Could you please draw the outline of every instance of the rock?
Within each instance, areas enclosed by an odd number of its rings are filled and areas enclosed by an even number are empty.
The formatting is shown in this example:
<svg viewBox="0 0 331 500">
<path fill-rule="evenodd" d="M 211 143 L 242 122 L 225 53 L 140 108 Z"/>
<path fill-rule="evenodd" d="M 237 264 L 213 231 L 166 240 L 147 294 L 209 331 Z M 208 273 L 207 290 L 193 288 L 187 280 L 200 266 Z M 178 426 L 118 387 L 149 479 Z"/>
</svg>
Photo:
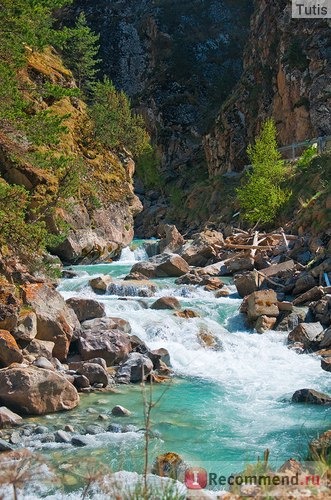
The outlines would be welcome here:
<svg viewBox="0 0 331 500">
<path fill-rule="evenodd" d="M 106 315 L 105 310 L 105 306 L 97 301 L 91 299 L 71 298 L 66 301 L 67 305 L 73 309 L 79 321 L 82 322 L 91 319 L 104 317 Z"/>
<path fill-rule="evenodd" d="M 204 285 L 204 289 L 207 291 L 212 291 L 219 290 L 224 287 L 224 283 L 220 278 L 214 277 L 204 277 L 201 284 Z"/>
<path fill-rule="evenodd" d="M 83 389 L 90 387 L 90 382 L 88 378 L 86 376 L 82 375 L 77 375 L 79 376 L 74 376 L 74 379 L 73 384 L 78 390 Z"/>
<path fill-rule="evenodd" d="M 36 338 L 39 340 L 50 341 L 54 342 L 53 355 L 61 361 L 66 359 L 72 337 L 80 331 L 80 326 L 77 318 L 72 309 L 67 306 L 62 296 L 48 284 L 44 283 L 35 283 L 31 284 L 26 284 L 22 286 L 22 292 L 24 303 L 34 309 L 37 317 L 37 334 Z"/>
<path fill-rule="evenodd" d="M 242 271 L 250 271 L 254 269 L 254 265 L 255 263 L 254 258 L 250 257 L 242 257 L 235 255 L 236 256 L 229 258 L 231 259 L 227 259 L 224 263 L 225 268 L 223 272 L 221 272 L 222 275 L 227 274 L 233 274 Z"/>
<path fill-rule="evenodd" d="M 310 304 L 310 308 L 317 322 L 318 320 L 322 325 L 326 327 L 331 326 L 331 295 L 329 294 L 328 294 L 316 302 Z"/>
<path fill-rule="evenodd" d="M 178 277 L 183 275 L 189 271 L 189 266 L 183 258 L 176 254 L 163 254 L 151 258 L 147 261 L 143 262 L 138 262 L 132 267 L 131 272 L 137 272 L 141 273 L 149 278 L 162 277 Z"/>
<path fill-rule="evenodd" d="M 80 275 L 71 269 L 63 269 L 62 272 L 62 278 L 68 279 L 72 279 L 77 277 Z"/>
<path fill-rule="evenodd" d="M 171 366 L 170 354 L 169 353 L 167 349 L 163 348 L 161 348 L 151 351 L 153 355 L 158 357 L 160 361 L 161 361 L 167 365 L 167 366 Z"/>
<path fill-rule="evenodd" d="M 55 370 L 54 366 L 53 365 L 47 358 L 43 357 L 38 357 L 32 364 L 37 367 L 40 368 L 50 370 Z"/>
<path fill-rule="evenodd" d="M 313 404 L 324 405 L 331 405 L 331 396 L 321 393 L 312 389 L 302 389 L 295 392 L 292 397 L 292 402 L 299 403 Z"/>
<path fill-rule="evenodd" d="M 293 304 L 292 302 L 284 301 L 278 301 L 277 303 L 279 311 L 293 312 Z"/>
<path fill-rule="evenodd" d="M 265 331 L 272 330 L 274 327 L 276 323 L 277 319 L 275 317 L 265 316 L 267 315 L 263 315 L 258 317 L 255 324 L 255 328 L 258 333 L 264 333 Z"/>
<path fill-rule="evenodd" d="M 315 350 L 319 347 L 320 343 L 323 338 L 324 334 L 322 325 L 318 322 L 319 323 L 301 323 L 293 330 L 289 334 L 287 339 L 289 344 L 293 343 L 298 342 L 302 343 L 305 349 L 310 349 Z"/>
<path fill-rule="evenodd" d="M 13 363 L 23 363 L 23 355 L 18 346 L 14 337 L 10 333 L 9 331 L 4 330 L 0 330 L 0 362 L 2 366 L 8 366 Z"/>
<path fill-rule="evenodd" d="M 194 238 L 192 242 L 186 244 L 181 251 L 181 255 L 186 262 L 190 265 L 195 266 L 205 266 L 210 260 L 214 260 L 217 256 L 220 248 L 224 246 L 224 239 L 222 233 L 215 231 L 211 230 L 207 230 L 200 233 Z"/>
<path fill-rule="evenodd" d="M 231 292 L 227 287 L 223 287 L 220 291 L 219 289 L 215 294 L 216 299 L 217 298 L 228 297 L 231 293 Z"/>
<path fill-rule="evenodd" d="M 48 432 L 48 428 L 46 426 L 42 426 L 41 425 L 37 426 L 34 430 L 34 434 L 39 435 L 43 434 L 47 434 Z"/>
<path fill-rule="evenodd" d="M 199 343 L 205 348 L 210 349 L 217 351 L 219 351 L 223 349 L 222 343 L 221 342 L 215 335 L 208 331 L 204 330 L 200 330 L 200 331 L 197 336 L 198 338 Z"/>
<path fill-rule="evenodd" d="M 105 430 L 101 425 L 91 424 L 86 427 L 86 434 L 95 435 L 101 434 L 105 432 Z"/>
<path fill-rule="evenodd" d="M 63 430 L 59 430 L 54 433 L 55 441 L 55 442 L 60 443 L 70 443 L 72 439 L 69 433 Z"/>
<path fill-rule="evenodd" d="M 81 435 L 76 435 L 72 437 L 71 440 L 72 445 L 80 447 L 89 446 L 91 443 L 89 439 L 89 438 L 86 437 Z"/>
<path fill-rule="evenodd" d="M 140 281 L 137 280 L 129 281 L 130 280 L 113 282 L 108 288 L 107 293 L 109 295 L 116 295 L 122 297 L 129 297 L 127 296 L 136 297 L 148 297 L 153 296 L 156 290 L 156 286 L 148 280 L 145 279 Z"/>
<path fill-rule="evenodd" d="M 180 302 L 174 297 L 162 297 L 157 300 L 151 305 L 151 309 L 161 310 L 166 309 L 180 309 L 181 307 Z"/>
<path fill-rule="evenodd" d="M 68 432 L 74 432 L 74 427 L 72 425 L 68 424 L 66 424 L 64 428 L 65 431 Z"/>
<path fill-rule="evenodd" d="M 78 374 L 83 376 L 87 378 L 90 384 L 91 385 L 98 384 L 102 384 L 103 387 L 106 387 L 108 384 L 108 374 L 106 370 L 99 364 L 88 362 L 90 363 L 84 363 L 82 367 L 77 371 Z"/>
<path fill-rule="evenodd" d="M 182 476 L 184 472 L 187 467 L 184 462 L 182 458 L 176 453 L 169 452 L 158 456 L 153 464 L 152 473 L 162 477 L 169 477 L 175 480 L 182 480 Z"/>
<path fill-rule="evenodd" d="M 133 383 L 140 382 L 146 379 L 153 369 L 153 364 L 152 360 L 148 357 L 140 353 L 134 352 L 128 355 L 128 357 L 119 367 L 116 373 L 116 380 L 120 383 Z"/>
<path fill-rule="evenodd" d="M 311 458 L 314 460 L 320 461 L 320 460 L 324 463 L 328 463 L 328 458 L 331 454 L 331 430 L 328 430 L 321 435 L 310 443 L 309 447 Z"/>
<path fill-rule="evenodd" d="M 17 324 L 20 304 L 20 302 L 16 295 L 17 294 L 15 286 L 10 284 L 4 283 L 0 283 L 0 330 L 4 330 L 11 331 L 15 330 Z"/>
<path fill-rule="evenodd" d="M 78 341 L 79 353 L 84 361 L 99 357 L 103 358 L 106 362 L 108 367 L 117 364 L 125 358 L 131 350 L 130 336 L 125 332 L 131 329 L 129 323 L 123 320 L 115 318 L 98 318 L 100 319 L 90 320 L 82 324 L 83 329 Z"/>
<path fill-rule="evenodd" d="M 321 359 L 321 368 L 326 371 L 331 372 L 331 355 L 330 357 L 326 357 Z"/>
<path fill-rule="evenodd" d="M 324 330 L 323 336 L 319 344 L 319 348 L 322 349 L 327 349 L 331 348 L 331 326 L 330 328 L 325 331 Z"/>
<path fill-rule="evenodd" d="M 100 294 L 105 294 L 107 291 L 108 287 L 112 282 L 113 281 L 111 277 L 112 276 L 108 276 L 104 275 L 90 280 L 88 285 L 92 288 L 95 293 Z"/>
<path fill-rule="evenodd" d="M 1 405 L 0 410 L 0 429 L 6 428 L 7 427 L 11 427 L 20 425 L 23 421 L 22 417 L 13 412 L 6 407 Z"/>
<path fill-rule="evenodd" d="M 35 355 L 35 357 L 43 357 L 49 360 L 51 360 L 53 356 L 54 342 L 49 341 L 45 341 L 34 339 L 27 346 L 23 351 L 24 356 L 25 355 Z"/>
<path fill-rule="evenodd" d="M 3 452 L 14 451 L 15 448 L 12 446 L 6 441 L 2 439 L 0 439 L 0 452 Z"/>
<path fill-rule="evenodd" d="M 249 295 L 255 291 L 259 290 L 264 280 L 260 274 L 255 270 L 250 271 L 238 274 L 235 274 L 234 279 L 234 283 L 237 289 L 239 296 L 243 298 Z"/>
<path fill-rule="evenodd" d="M 277 320 L 277 324 L 275 329 L 279 331 L 291 331 L 299 325 L 299 323 L 305 322 L 309 322 L 311 320 L 308 307 L 299 307 L 293 306 L 292 302 L 292 312 L 288 311 L 281 311 L 281 312 Z"/>
<path fill-rule="evenodd" d="M 301 276 L 296 280 L 294 289 L 293 290 L 293 295 L 299 295 L 307 291 L 316 286 L 316 282 L 314 277 L 309 274 L 308 274 Z"/>
<path fill-rule="evenodd" d="M 173 314 L 176 316 L 187 319 L 199 317 L 201 316 L 196 312 L 190 309 L 185 309 L 182 311 L 177 311 Z"/>
<path fill-rule="evenodd" d="M 111 413 L 115 416 L 130 416 L 131 414 L 131 412 L 123 406 L 117 405 L 116 406 L 112 408 Z"/>
<path fill-rule="evenodd" d="M 319 276 L 325 272 L 328 273 L 331 271 L 331 257 L 328 257 L 321 263 L 314 267 L 310 270 L 310 274 L 315 278 L 319 278 Z"/>
<path fill-rule="evenodd" d="M 176 279 L 175 283 L 179 285 L 200 285 L 202 281 L 202 277 L 201 276 L 198 272 L 197 270 L 191 270 L 191 271 Z"/>
<path fill-rule="evenodd" d="M 10 408 L 21 413 L 32 415 L 41 415 L 58 411 L 69 410 L 77 406 L 79 402 L 79 397 L 77 392 L 73 385 L 68 382 L 65 377 L 53 371 L 31 367 L 21 367 L 9 368 L 0 370 L 0 398 L 1 402 Z"/>
<path fill-rule="evenodd" d="M 293 303 L 296 307 L 296 305 L 300 305 L 309 304 L 309 302 L 316 301 L 320 300 L 324 295 L 324 291 L 323 287 L 317 286 L 315 286 L 306 292 L 300 295 L 293 300 Z"/>
<path fill-rule="evenodd" d="M 29 341 L 33 340 L 37 334 L 37 318 L 36 314 L 32 311 L 26 310 L 22 310 L 24 311 L 20 311 L 18 318 L 17 325 L 13 333 L 13 335 L 16 340 Z"/>
<path fill-rule="evenodd" d="M 184 245 L 185 241 L 182 235 L 180 234 L 175 225 L 163 224 L 158 227 L 158 234 L 161 238 L 159 242 L 159 249 L 160 253 L 174 253 L 178 251 Z"/>
<path fill-rule="evenodd" d="M 273 264 L 267 267 L 260 270 L 261 274 L 267 277 L 273 277 L 281 275 L 284 275 L 284 273 L 288 273 L 291 275 L 295 272 L 296 268 L 296 263 L 292 260 L 287 260 L 287 261 L 279 263 L 280 264 Z"/>
<path fill-rule="evenodd" d="M 279 311 L 277 303 L 277 296 L 274 290 L 262 290 L 254 292 L 247 297 L 247 314 L 249 321 L 253 321 L 257 320 L 259 316 L 267 316 L 276 317 L 279 315 Z"/>
<path fill-rule="evenodd" d="M 112 424 L 109 425 L 107 429 L 108 432 L 117 433 L 121 433 L 122 431 L 122 427 L 121 425 L 112 423 Z"/>
</svg>

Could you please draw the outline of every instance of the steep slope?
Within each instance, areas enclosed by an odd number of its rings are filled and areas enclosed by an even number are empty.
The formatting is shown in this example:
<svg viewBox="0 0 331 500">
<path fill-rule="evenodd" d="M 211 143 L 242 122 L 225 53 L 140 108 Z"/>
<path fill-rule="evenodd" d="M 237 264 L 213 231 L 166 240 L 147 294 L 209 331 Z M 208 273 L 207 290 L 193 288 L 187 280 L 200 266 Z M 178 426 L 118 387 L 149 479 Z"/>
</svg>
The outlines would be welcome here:
<svg viewBox="0 0 331 500">
<path fill-rule="evenodd" d="M 58 144 L 51 146 L 46 143 L 31 142 L 13 122 L 6 120 L 1 120 L 0 139 L 0 177 L 9 184 L 22 186 L 30 192 L 32 199 L 31 215 L 35 206 L 40 206 L 42 199 L 49 200 L 38 216 L 46 219 L 48 229 L 54 234 L 69 230 L 66 238 L 54 251 L 66 262 L 90 262 L 97 259 L 106 259 L 117 255 L 123 247 L 128 245 L 133 237 L 133 216 L 141 210 L 140 202 L 133 192 L 132 178 L 135 166 L 132 158 L 123 153 L 122 157 L 104 148 L 93 140 L 85 103 L 77 97 L 58 94 L 60 89 L 75 89 L 75 82 L 71 73 L 63 64 L 59 56 L 51 47 L 41 52 L 35 52 L 27 48 L 28 54 L 26 65 L 18 70 L 17 77 L 31 116 L 38 116 L 39 112 L 52 113 L 46 116 L 64 117 L 64 129 Z M 65 182 L 67 177 L 72 177 L 73 193 L 62 193 L 68 187 Z M 61 203 L 54 213 L 50 210 L 61 197 L 67 198 L 66 202 Z M 70 158 L 69 167 L 61 177 L 61 172 L 67 158 Z M 46 162 L 43 169 L 41 157 Z M 36 132 L 39 125 L 36 121 Z"/>
<path fill-rule="evenodd" d="M 331 134 L 331 111 L 330 88 L 331 81 L 330 34 L 330 20 L 291 19 L 291 2 L 286 0 L 273 1 L 261 0 L 256 3 L 251 22 L 250 36 L 244 56 L 244 73 L 230 97 L 223 106 L 212 130 L 205 138 L 205 149 L 208 165 L 208 170 L 211 177 L 225 172 L 240 171 L 247 162 L 245 151 L 248 143 L 252 141 L 266 117 L 273 116 L 277 124 L 279 144 L 286 145 L 295 142 Z"/>
</svg>

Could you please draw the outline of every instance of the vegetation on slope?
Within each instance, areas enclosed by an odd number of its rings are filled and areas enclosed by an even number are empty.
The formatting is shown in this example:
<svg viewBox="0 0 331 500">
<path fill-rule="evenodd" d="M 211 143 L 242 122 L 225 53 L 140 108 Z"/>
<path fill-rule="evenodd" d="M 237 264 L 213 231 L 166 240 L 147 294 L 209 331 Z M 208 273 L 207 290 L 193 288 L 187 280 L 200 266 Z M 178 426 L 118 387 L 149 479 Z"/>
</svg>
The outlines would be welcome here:
<svg viewBox="0 0 331 500">
<path fill-rule="evenodd" d="M 96 82 L 97 69 L 98 37 L 89 28 L 83 15 L 79 17 L 74 27 L 57 30 L 53 28 L 53 10 L 71 2 L 66 0 L 0 0 L 0 23 L 5 27 L 0 34 L 0 211 L 1 221 L 0 254 L 5 255 L 11 250 L 32 261 L 47 248 L 57 244 L 68 228 L 63 224 L 63 210 L 68 211 L 73 199 L 80 200 L 89 209 L 132 198 L 131 177 L 118 155 L 124 148 L 137 157 L 150 148 L 148 136 L 143 127 L 142 119 L 132 113 L 129 101 L 122 92 L 117 92 L 110 81 Z M 68 69 L 62 63 L 61 52 L 64 57 Z"/>
</svg>

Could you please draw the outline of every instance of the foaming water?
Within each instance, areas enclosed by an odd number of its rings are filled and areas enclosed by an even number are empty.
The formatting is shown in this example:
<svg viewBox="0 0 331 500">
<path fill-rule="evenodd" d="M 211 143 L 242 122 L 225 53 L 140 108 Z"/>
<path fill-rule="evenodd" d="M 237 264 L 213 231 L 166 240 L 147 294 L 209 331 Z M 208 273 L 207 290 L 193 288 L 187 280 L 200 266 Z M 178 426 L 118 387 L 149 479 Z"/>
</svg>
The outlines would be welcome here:
<svg viewBox="0 0 331 500">
<path fill-rule="evenodd" d="M 160 436 L 152 440 L 151 459 L 159 453 L 171 450 L 182 454 L 185 458 L 202 463 L 209 461 L 221 462 L 229 474 L 249 461 L 255 460 L 267 447 L 278 464 L 292 456 L 299 458 L 304 457 L 309 439 L 327 428 L 330 421 L 327 408 L 304 405 L 294 405 L 289 402 L 294 391 L 306 387 L 325 392 L 329 390 L 329 374 L 321 369 L 319 357 L 309 355 L 300 355 L 286 347 L 287 333 L 270 331 L 260 335 L 247 330 L 239 310 L 241 302 L 230 285 L 231 296 L 224 298 L 215 298 L 213 294 L 195 286 L 175 285 L 174 279 L 152 280 L 158 287 L 154 297 L 141 298 L 134 296 L 126 298 L 110 295 L 97 296 L 88 285 L 89 277 L 104 273 L 119 278 L 128 273 L 131 267 L 126 260 L 106 266 L 103 272 L 95 266 L 80 266 L 79 270 L 87 272 L 88 276 L 82 276 L 69 280 L 64 280 L 59 288 L 64 297 L 77 296 L 97 299 L 105 305 L 106 315 L 120 317 L 130 322 L 133 334 L 144 340 L 151 349 L 163 347 L 169 351 L 173 371 L 181 379 L 175 379 L 153 414 L 153 430 Z M 109 396 L 109 405 L 122 404 L 134 411 L 130 423 L 141 427 L 143 421 L 140 388 L 131 386 L 121 389 L 121 394 Z M 177 298 L 183 308 L 194 309 L 200 316 L 192 319 L 185 319 L 175 316 L 174 311 L 150 309 L 151 305 L 157 298 L 170 295 Z M 142 437 L 140 432 L 136 442 L 125 439 L 121 441 L 122 448 L 127 456 L 135 448 L 136 458 L 142 454 Z M 205 348 L 199 339 L 200 332 L 208 332 L 216 338 L 221 349 L 217 351 Z M 161 386 L 154 386 L 156 397 L 165 389 Z M 132 470 L 137 469 L 126 462 L 126 468 Z M 102 457 L 110 453 L 102 447 Z M 94 447 L 102 446 L 96 439 Z M 92 394 L 89 401 L 95 400 Z"/>
</svg>

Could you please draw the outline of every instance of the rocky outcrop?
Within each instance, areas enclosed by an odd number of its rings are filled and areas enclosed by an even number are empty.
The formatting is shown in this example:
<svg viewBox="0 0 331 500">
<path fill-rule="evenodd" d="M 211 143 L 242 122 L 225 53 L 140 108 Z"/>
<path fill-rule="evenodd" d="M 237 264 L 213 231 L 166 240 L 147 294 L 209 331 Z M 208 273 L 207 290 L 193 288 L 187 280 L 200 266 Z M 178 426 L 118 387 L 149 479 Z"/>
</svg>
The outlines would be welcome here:
<svg viewBox="0 0 331 500">
<path fill-rule="evenodd" d="M 232 171 L 240 171 L 247 162 L 246 147 L 254 139 L 263 121 L 269 116 L 273 116 L 277 125 L 280 146 L 331 134 L 330 108 L 329 95 L 326 90 L 330 84 L 330 61 L 327 55 L 328 45 L 328 21 L 319 19 L 306 21 L 291 19 L 291 2 L 287 0 L 272 2 L 262 0 L 255 3 L 255 9 L 251 20 L 250 35 L 244 55 L 244 71 L 239 82 L 223 107 L 210 134 L 205 138 L 205 149 L 210 177 Z"/>
<path fill-rule="evenodd" d="M 181 276 L 185 274 L 189 271 L 189 266 L 187 262 L 180 256 L 176 254 L 163 254 L 155 257 L 151 257 L 148 261 L 137 262 L 132 268 L 130 272 L 132 273 L 137 272 L 142 274 L 149 278 L 162 277 L 176 277 Z"/>
<path fill-rule="evenodd" d="M 0 370 L 0 402 L 20 414 L 35 415 L 41 415 L 54 412 L 73 409 L 79 402 L 79 396 L 74 386 L 61 375 L 52 371 L 26 366 L 21 368 L 15 367 Z"/>
<path fill-rule="evenodd" d="M 67 305 L 73 309 L 79 321 L 83 322 L 87 320 L 102 317 L 106 316 L 105 309 L 105 305 L 92 299 L 85 299 L 73 297 L 66 301 Z"/>
<path fill-rule="evenodd" d="M 297 403 L 315 404 L 320 405 L 331 405 L 331 396 L 321 393 L 312 389 L 301 389 L 294 393 L 292 398 L 292 402 Z"/>
</svg>

